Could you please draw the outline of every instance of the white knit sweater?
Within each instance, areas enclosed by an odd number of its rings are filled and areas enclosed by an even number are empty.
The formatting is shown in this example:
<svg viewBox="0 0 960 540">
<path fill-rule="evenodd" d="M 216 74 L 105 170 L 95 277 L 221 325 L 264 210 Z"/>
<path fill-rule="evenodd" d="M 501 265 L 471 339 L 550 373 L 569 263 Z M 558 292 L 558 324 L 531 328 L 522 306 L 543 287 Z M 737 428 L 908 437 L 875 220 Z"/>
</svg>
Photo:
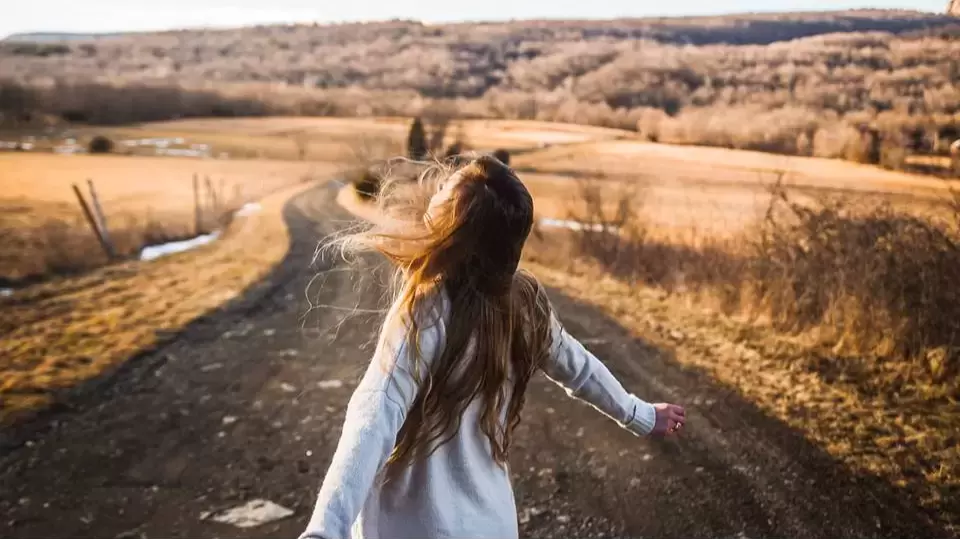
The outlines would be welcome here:
<svg viewBox="0 0 960 540">
<path fill-rule="evenodd" d="M 395 444 L 396 438 L 417 391 L 409 350 L 404 342 L 405 330 L 399 330 L 393 335 L 382 336 L 372 361 L 348 405 L 341 438 L 321 488 L 313 515 L 301 538 L 471 538 L 480 537 L 509 538 L 518 536 L 517 513 L 508 471 L 494 461 L 488 439 L 479 429 L 480 403 L 474 402 L 466 409 L 457 435 L 424 460 L 413 464 L 388 484 L 384 484 L 380 473 Z M 636 435 L 646 435 L 653 429 L 656 416 L 653 406 L 625 391 L 608 369 L 554 320 L 552 355 L 542 369 L 549 378 L 566 389 L 571 396 L 582 399 Z M 421 351 L 426 359 L 444 343 L 444 316 L 434 325 L 421 331 Z M 445 298 L 438 309 L 448 312 Z"/>
</svg>

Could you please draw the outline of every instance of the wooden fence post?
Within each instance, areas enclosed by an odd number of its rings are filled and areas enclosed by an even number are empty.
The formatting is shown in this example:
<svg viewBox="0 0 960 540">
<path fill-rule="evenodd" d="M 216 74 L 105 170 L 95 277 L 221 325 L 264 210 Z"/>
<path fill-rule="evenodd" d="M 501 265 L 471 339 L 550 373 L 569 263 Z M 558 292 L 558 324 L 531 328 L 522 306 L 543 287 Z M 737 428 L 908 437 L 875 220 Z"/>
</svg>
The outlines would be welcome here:
<svg viewBox="0 0 960 540">
<path fill-rule="evenodd" d="M 193 178 L 193 186 L 195 209 L 195 236 L 200 236 L 202 229 L 202 204 L 200 196 L 199 176 L 194 172 Z"/>
<path fill-rule="evenodd" d="M 238 207 L 243 205 L 245 201 L 243 201 L 242 188 L 241 184 L 233 184 L 233 205 Z"/>
<path fill-rule="evenodd" d="M 103 236 L 97 225 L 96 220 L 83 196 L 81 191 L 75 183 L 72 186 L 80 204 L 88 223 L 96 236 L 108 258 L 113 259 L 114 257 L 112 249 Z"/>
<path fill-rule="evenodd" d="M 92 204 L 92 210 L 95 216 L 100 233 L 109 249 L 111 258 L 116 257 L 116 251 L 111 239 L 105 215 L 101 206 L 92 180 L 88 178 L 87 182 Z"/>
<path fill-rule="evenodd" d="M 218 216 L 219 210 L 216 192 L 210 179 L 208 175 L 205 179 L 205 183 L 207 192 L 214 214 L 215 222 Z"/>
</svg>

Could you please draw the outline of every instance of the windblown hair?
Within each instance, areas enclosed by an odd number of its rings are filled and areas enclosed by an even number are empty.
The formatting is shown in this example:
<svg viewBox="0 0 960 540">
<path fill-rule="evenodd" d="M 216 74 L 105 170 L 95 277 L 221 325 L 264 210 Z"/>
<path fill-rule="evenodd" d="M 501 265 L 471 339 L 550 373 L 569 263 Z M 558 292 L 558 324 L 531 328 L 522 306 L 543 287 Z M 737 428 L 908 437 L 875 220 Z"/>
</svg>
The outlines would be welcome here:
<svg viewBox="0 0 960 540">
<path fill-rule="evenodd" d="M 522 249 L 533 224 L 533 199 L 513 171 L 494 157 L 480 156 L 456 170 L 437 164 L 428 168 L 415 183 L 389 178 L 384 182 L 378 200 L 380 220 L 369 229 L 337 240 L 346 249 L 376 250 L 396 266 L 393 307 L 384 321 L 384 331 L 399 327 L 406 328 L 406 340 L 415 358 L 414 374 L 419 389 L 386 465 L 387 481 L 414 460 L 428 456 L 457 433 L 465 409 L 477 399 L 481 403 L 480 430 L 488 437 L 494 459 L 505 466 L 513 430 L 518 425 L 529 380 L 548 354 L 551 343 L 551 308 L 543 289 L 533 276 L 518 269 Z M 442 346 L 433 359 L 422 358 L 419 335 L 432 322 L 424 319 L 424 313 L 438 313 L 433 309 L 440 290 L 446 293 L 450 306 Z M 430 199 L 447 180 L 456 182 L 443 202 L 430 207 Z"/>
</svg>

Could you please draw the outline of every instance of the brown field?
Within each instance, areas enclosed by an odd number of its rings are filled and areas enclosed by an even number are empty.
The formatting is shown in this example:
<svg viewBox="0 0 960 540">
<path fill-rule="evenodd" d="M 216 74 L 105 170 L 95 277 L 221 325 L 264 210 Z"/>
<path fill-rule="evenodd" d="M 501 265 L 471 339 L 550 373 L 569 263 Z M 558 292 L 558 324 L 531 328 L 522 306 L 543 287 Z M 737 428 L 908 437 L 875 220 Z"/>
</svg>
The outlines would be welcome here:
<svg viewBox="0 0 960 540">
<path fill-rule="evenodd" d="M 577 179 L 599 178 L 638 183 L 650 226 L 676 233 L 684 233 L 694 230 L 704 234 L 725 235 L 736 234 L 762 217 L 769 205 L 769 187 L 780 179 L 797 200 L 810 201 L 826 197 L 849 196 L 861 203 L 887 202 L 921 212 L 937 212 L 952 188 L 957 188 L 960 184 L 926 176 L 884 170 L 877 167 L 819 158 L 794 157 L 747 151 L 737 151 L 706 147 L 667 145 L 627 140 L 616 140 L 559 146 L 517 156 L 513 163 L 536 196 L 540 212 L 546 216 L 564 218 L 571 212 L 571 195 Z"/>
<path fill-rule="evenodd" d="M 94 181 L 108 224 L 121 252 L 131 254 L 150 241 L 191 236 L 194 232 L 194 207 L 193 178 L 196 174 L 202 182 L 206 177 L 220 194 L 220 212 L 228 211 L 280 188 L 330 171 L 330 167 L 304 162 L 292 162 L 144 157 L 74 155 L 63 156 L 39 153 L 0 153 L 0 248 L 0 279 L 13 283 L 53 272 L 94 267 L 103 262 L 98 244 L 87 226 L 71 185 L 78 184 L 86 194 L 86 179 Z M 215 227 L 212 204 L 206 199 L 207 227 Z"/>
</svg>

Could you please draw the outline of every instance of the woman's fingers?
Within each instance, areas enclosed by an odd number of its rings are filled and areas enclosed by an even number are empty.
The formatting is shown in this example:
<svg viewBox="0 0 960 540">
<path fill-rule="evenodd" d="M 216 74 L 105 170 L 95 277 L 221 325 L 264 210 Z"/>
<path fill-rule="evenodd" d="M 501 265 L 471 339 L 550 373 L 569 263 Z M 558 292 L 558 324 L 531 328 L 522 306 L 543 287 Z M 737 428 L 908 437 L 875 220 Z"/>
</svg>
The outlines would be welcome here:
<svg viewBox="0 0 960 540">
<path fill-rule="evenodd" d="M 685 410 L 679 406 L 673 405 L 667 410 L 668 426 L 668 433 L 675 434 L 682 428 L 685 422 Z"/>
<path fill-rule="evenodd" d="M 656 432 L 665 435 L 676 435 L 679 430 L 682 429 L 686 422 L 685 417 L 685 411 L 683 407 L 676 405 L 664 403 L 654 405 L 657 411 L 657 425 Z"/>
</svg>

